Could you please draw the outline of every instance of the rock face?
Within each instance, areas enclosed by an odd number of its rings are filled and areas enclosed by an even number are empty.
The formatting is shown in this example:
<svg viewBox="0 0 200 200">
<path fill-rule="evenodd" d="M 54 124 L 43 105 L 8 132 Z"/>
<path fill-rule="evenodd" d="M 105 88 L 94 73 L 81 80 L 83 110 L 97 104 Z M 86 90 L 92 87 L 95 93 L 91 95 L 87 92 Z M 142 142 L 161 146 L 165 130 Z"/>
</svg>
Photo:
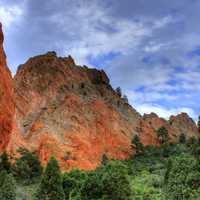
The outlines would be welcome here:
<svg viewBox="0 0 200 200">
<path fill-rule="evenodd" d="M 196 125 L 188 115 L 183 113 L 177 116 L 173 117 L 168 121 L 159 117 L 153 113 L 142 116 L 138 113 L 122 98 L 113 90 L 109 83 L 109 80 L 104 71 L 77 66 L 71 56 L 63 58 L 57 56 L 55 52 L 48 52 L 47 54 L 38 56 L 30 59 L 23 65 L 20 66 L 14 80 L 15 84 L 16 116 L 17 127 L 14 135 L 18 135 L 17 138 L 21 135 L 23 139 L 19 141 L 29 148 L 38 150 L 40 157 L 44 164 L 48 161 L 50 156 L 54 154 L 60 162 L 62 166 L 65 170 L 75 167 L 86 169 L 92 169 L 99 165 L 104 154 L 113 159 L 125 159 L 131 154 L 131 141 L 135 133 L 139 135 L 144 145 L 160 145 L 157 135 L 157 131 L 162 125 L 168 129 L 170 138 L 172 142 L 178 140 L 180 134 L 184 133 L 188 136 L 198 136 L 198 131 Z"/>
<path fill-rule="evenodd" d="M 17 127 L 17 131 L 21 133 L 24 139 L 30 148 L 38 150 L 42 161 L 46 163 L 51 155 L 53 154 L 57 157 L 64 168 L 77 167 L 88 169 L 95 168 L 101 161 L 103 154 L 107 154 L 108 158 L 123 159 L 127 158 L 131 150 L 130 143 L 133 134 L 140 123 L 141 117 L 138 113 L 121 98 L 116 93 L 109 84 L 109 80 L 104 71 L 77 66 L 71 57 L 61 58 L 57 57 L 53 51 L 49 53 L 29 59 L 25 64 L 20 66 L 15 78 L 16 113 Z"/>
<path fill-rule="evenodd" d="M 3 45 L 3 39 L 4 41 L 1 22 L 0 24 L 0 151 L 1 151 L 5 150 L 6 146 L 7 146 L 11 136 L 13 120 L 14 116 L 14 111 L 13 94 L 13 90 L 12 79 L 11 74 L 7 66 L 6 60 L 6 56 L 4 52 Z"/>
<path fill-rule="evenodd" d="M 104 71 L 76 65 L 72 57 L 59 57 L 53 52 L 31 58 L 24 64 L 19 67 L 13 83 L 11 76 L 6 64 L 6 58 L 2 47 L 3 39 L 3 35 L 1 31 L 0 36 L 0 142 L 0 152 L 6 148 L 9 153 L 15 153 L 18 147 L 24 147 L 29 149 L 38 151 L 42 163 L 45 164 L 53 154 L 59 161 L 63 170 L 69 170 L 74 167 L 78 167 L 84 169 L 94 169 L 101 163 L 102 157 L 105 153 L 109 158 L 118 159 L 126 159 L 134 151 L 131 148 L 131 141 L 135 134 L 139 135 L 144 145 L 160 145 L 156 132 L 161 126 L 165 126 L 169 132 L 170 140 L 173 142 L 178 140 L 180 134 L 184 133 L 188 137 L 194 136 L 198 138 L 199 134 L 196 125 L 193 121 L 187 114 L 183 113 L 177 116 L 172 116 L 169 121 L 158 117 L 157 115 L 153 113 L 142 116 L 114 91 L 109 82 L 109 79 Z"/>
</svg>

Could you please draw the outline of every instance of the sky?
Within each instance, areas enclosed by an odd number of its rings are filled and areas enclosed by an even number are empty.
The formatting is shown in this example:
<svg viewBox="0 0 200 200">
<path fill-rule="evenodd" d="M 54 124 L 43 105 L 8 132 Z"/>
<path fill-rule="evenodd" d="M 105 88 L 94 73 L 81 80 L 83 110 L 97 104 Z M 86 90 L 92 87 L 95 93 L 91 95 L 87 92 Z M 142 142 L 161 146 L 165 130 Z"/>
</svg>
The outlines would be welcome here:
<svg viewBox="0 0 200 200">
<path fill-rule="evenodd" d="M 30 57 L 53 50 L 57 52 L 60 56 L 72 55 L 77 64 L 90 66 L 105 70 L 109 76 L 111 83 L 114 88 L 120 86 L 124 94 L 128 95 L 129 103 L 142 114 L 145 113 L 155 112 L 162 117 L 167 118 L 172 115 L 182 112 L 187 112 L 195 121 L 200 113 L 200 27 L 199 23 L 200 15 L 200 0 L 194 0 L 79 0 L 0 0 L 0 20 L 3 24 L 5 37 L 5 48 L 9 66 L 14 76 L 16 72 L 18 65 L 24 63 Z"/>
</svg>

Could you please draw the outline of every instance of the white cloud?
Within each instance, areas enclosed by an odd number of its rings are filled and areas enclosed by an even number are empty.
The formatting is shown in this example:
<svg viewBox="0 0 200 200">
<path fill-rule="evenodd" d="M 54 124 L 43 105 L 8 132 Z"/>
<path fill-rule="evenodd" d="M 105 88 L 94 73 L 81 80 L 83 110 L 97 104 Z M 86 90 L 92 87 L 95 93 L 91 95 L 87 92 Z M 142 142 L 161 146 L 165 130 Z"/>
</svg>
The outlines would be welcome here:
<svg viewBox="0 0 200 200">
<path fill-rule="evenodd" d="M 133 50 L 137 48 L 144 38 L 150 37 L 155 30 L 162 28 L 170 23 L 171 23 L 171 17 L 169 16 L 156 20 L 152 26 L 145 22 L 140 22 L 129 19 L 121 18 L 117 19 L 112 17 L 109 13 L 109 9 L 102 6 L 96 1 L 87 4 L 81 4 L 79 8 L 75 11 L 77 15 L 73 15 L 74 9 L 64 19 L 59 22 L 61 27 L 68 25 L 67 28 L 69 32 L 73 29 L 77 29 L 77 34 L 73 32 L 75 38 L 72 42 L 68 42 L 65 46 L 65 54 L 72 54 L 75 58 L 79 64 L 88 64 L 88 57 L 92 57 L 95 58 L 99 56 L 106 55 L 110 53 L 119 53 L 123 55 L 130 54 Z M 77 21 L 78 27 L 72 23 L 68 20 Z M 58 20 L 58 15 L 52 17 L 53 21 Z"/>
<path fill-rule="evenodd" d="M 10 27 L 15 21 L 19 19 L 19 18 L 22 14 L 22 9 L 19 7 L 18 6 L 6 7 L 1 6 L 0 9 L 0 20 L 5 28 L 6 29 Z"/>
<path fill-rule="evenodd" d="M 164 27 L 173 22 L 174 23 L 175 22 L 172 17 L 172 16 L 169 15 L 165 17 L 157 20 L 154 22 L 154 28 L 155 28 L 159 29 Z"/>
</svg>

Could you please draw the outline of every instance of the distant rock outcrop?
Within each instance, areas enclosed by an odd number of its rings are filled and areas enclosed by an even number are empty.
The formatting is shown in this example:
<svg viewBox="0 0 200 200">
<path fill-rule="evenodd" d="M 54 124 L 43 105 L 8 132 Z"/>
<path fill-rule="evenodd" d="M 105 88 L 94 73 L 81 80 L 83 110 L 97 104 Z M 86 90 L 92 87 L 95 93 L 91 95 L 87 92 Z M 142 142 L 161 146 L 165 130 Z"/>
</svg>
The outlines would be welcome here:
<svg viewBox="0 0 200 200">
<path fill-rule="evenodd" d="M 49 52 L 46 54 L 30 58 L 27 62 L 19 67 L 13 83 L 10 73 L 6 65 L 6 58 L 2 47 L 3 39 L 3 35 L 1 31 L 0 36 L 0 142 L 0 152 L 6 148 L 11 154 L 15 153 L 18 147 L 24 147 L 37 151 L 43 164 L 46 164 L 52 154 L 59 160 L 63 170 L 68 170 L 74 167 L 78 167 L 84 169 L 95 169 L 100 163 L 104 154 L 113 159 L 127 159 L 133 151 L 131 148 L 131 141 L 135 134 L 139 135 L 144 145 L 160 145 L 157 135 L 157 131 L 161 126 L 165 126 L 169 132 L 171 142 L 177 141 L 183 132 L 188 138 L 192 136 L 199 137 L 197 127 L 193 120 L 185 113 L 176 116 L 172 116 L 169 121 L 158 117 L 157 115 L 153 113 L 142 116 L 123 99 L 116 92 L 111 86 L 109 79 L 103 70 L 92 69 L 85 66 L 78 66 L 71 56 L 65 57 L 58 57 L 55 52 Z"/>
</svg>

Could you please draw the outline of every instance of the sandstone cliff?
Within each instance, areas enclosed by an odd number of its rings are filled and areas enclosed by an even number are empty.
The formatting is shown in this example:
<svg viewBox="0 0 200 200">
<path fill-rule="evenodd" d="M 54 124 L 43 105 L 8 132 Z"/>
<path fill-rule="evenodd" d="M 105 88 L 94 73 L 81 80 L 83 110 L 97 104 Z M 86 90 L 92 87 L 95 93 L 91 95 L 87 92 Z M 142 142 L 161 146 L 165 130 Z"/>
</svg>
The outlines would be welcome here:
<svg viewBox="0 0 200 200">
<path fill-rule="evenodd" d="M 62 58 L 58 57 L 53 51 L 49 53 L 29 59 L 25 64 L 20 66 L 15 78 L 16 111 L 18 130 L 22 134 L 25 141 L 34 149 L 38 149 L 41 159 L 45 164 L 48 160 L 52 153 L 59 159 L 63 167 L 73 167 L 73 166 L 90 169 L 95 167 L 101 162 L 102 154 L 107 154 L 108 158 L 123 159 L 127 158 L 130 152 L 130 142 L 133 134 L 140 123 L 141 117 L 138 113 L 121 98 L 116 93 L 109 84 L 109 80 L 104 71 L 99 71 L 95 69 L 90 69 L 86 67 L 77 66 L 71 57 Z"/>
<path fill-rule="evenodd" d="M 19 67 L 12 85 L 12 79 L 9 71 L 6 65 L 6 58 L 2 47 L 3 39 L 3 35 L 1 31 L 0 40 L 0 93 L 0 151 L 6 148 L 11 154 L 15 153 L 18 147 L 25 147 L 31 150 L 37 150 L 44 165 L 53 154 L 59 161 L 63 170 L 68 170 L 74 167 L 86 169 L 93 169 L 101 163 L 102 157 L 105 153 L 109 158 L 118 159 L 127 159 L 132 152 L 131 145 L 131 141 L 135 134 L 139 135 L 144 145 L 160 145 L 156 131 L 160 126 L 164 126 L 168 129 L 171 141 L 174 142 L 178 140 L 179 136 L 183 133 L 188 137 L 194 136 L 199 138 L 199 134 L 195 122 L 185 113 L 173 116 L 168 121 L 159 117 L 153 113 L 142 116 L 114 91 L 109 82 L 109 79 L 104 71 L 77 65 L 71 56 L 65 57 L 59 57 L 53 52 L 31 58 L 24 64 Z"/>
<path fill-rule="evenodd" d="M 187 114 L 183 113 L 177 116 L 172 116 L 169 121 L 158 117 L 157 115 L 153 113 L 142 116 L 114 91 L 109 83 L 109 79 L 104 71 L 77 66 L 71 56 L 63 58 L 57 56 L 55 52 L 49 52 L 49 53 L 31 58 L 25 64 L 20 66 L 15 78 L 16 120 L 17 118 L 18 131 L 23 137 L 30 148 L 37 149 L 44 164 L 48 161 L 49 157 L 53 154 L 57 157 L 64 168 L 78 167 L 88 169 L 94 168 L 100 164 L 103 154 L 106 154 L 109 158 L 118 159 L 125 159 L 131 154 L 131 140 L 135 134 L 139 134 L 144 145 L 159 145 L 159 141 L 156 132 L 161 126 L 165 126 L 168 130 L 172 142 L 178 140 L 180 134 L 184 133 L 188 137 L 193 136 L 198 137 L 198 132 L 197 127 Z"/>
<path fill-rule="evenodd" d="M 4 52 L 3 45 L 3 39 L 4 41 L 1 22 L 0 24 L 0 151 L 1 151 L 5 150 L 6 146 L 7 146 L 11 136 L 13 120 L 14 116 L 14 111 L 13 94 L 13 90 L 12 79 L 11 74 L 7 66 L 6 60 L 6 56 Z"/>
</svg>

